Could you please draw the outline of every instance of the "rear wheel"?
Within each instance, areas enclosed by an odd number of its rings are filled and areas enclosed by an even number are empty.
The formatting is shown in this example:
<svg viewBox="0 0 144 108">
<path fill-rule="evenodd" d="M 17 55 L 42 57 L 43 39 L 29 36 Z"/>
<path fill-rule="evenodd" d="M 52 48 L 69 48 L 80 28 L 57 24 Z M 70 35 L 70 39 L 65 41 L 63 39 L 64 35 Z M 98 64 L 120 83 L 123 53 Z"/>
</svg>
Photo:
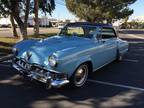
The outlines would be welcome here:
<svg viewBox="0 0 144 108">
<path fill-rule="evenodd" d="M 89 70 L 89 68 L 87 64 L 83 64 L 81 65 L 77 68 L 75 72 L 72 76 L 70 80 L 71 81 L 71 85 L 74 87 L 82 87 L 85 83 L 87 79 Z"/>
</svg>

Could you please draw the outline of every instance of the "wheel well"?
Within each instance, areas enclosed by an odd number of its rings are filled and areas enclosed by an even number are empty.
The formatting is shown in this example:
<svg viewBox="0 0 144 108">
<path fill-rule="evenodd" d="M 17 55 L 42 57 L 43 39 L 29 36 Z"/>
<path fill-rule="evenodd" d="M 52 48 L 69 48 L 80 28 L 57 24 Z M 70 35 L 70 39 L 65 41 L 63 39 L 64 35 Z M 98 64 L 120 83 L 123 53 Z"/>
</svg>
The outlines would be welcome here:
<svg viewBox="0 0 144 108">
<path fill-rule="evenodd" d="M 89 73 L 92 73 L 93 71 L 93 66 L 91 61 L 88 61 L 81 63 L 75 70 L 70 77 L 71 78 L 80 65 L 81 66 L 83 64 L 84 64 L 88 65 L 89 71 Z"/>
<path fill-rule="evenodd" d="M 91 61 L 86 61 L 88 62 L 84 62 L 83 64 L 87 64 L 91 73 L 93 70 L 93 66 Z"/>
</svg>

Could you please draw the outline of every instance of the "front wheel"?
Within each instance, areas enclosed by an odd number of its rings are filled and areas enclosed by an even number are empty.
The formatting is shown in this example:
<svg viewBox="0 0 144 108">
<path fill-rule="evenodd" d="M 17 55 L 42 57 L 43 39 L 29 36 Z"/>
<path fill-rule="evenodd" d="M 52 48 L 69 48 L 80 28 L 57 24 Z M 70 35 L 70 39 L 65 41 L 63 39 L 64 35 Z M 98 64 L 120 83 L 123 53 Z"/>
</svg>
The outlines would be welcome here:
<svg viewBox="0 0 144 108">
<path fill-rule="evenodd" d="M 76 70 L 72 76 L 70 80 L 72 86 L 75 87 L 82 87 L 85 83 L 87 79 L 88 76 L 89 68 L 87 64 L 83 64 L 79 66 Z"/>
</svg>

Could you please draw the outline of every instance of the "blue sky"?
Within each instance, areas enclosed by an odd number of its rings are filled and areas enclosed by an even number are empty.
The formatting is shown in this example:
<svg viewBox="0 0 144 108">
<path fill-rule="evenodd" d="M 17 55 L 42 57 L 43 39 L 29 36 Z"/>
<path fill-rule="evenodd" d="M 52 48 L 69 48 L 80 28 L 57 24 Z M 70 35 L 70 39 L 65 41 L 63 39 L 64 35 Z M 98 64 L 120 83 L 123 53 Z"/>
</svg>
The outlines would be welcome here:
<svg viewBox="0 0 144 108">
<path fill-rule="evenodd" d="M 131 16 L 144 16 L 144 0 L 137 0 L 135 3 L 130 6 L 130 8 L 134 9 L 134 14 Z"/>
<path fill-rule="evenodd" d="M 63 19 L 75 19 L 75 16 L 70 13 L 66 7 L 67 6 L 62 5 L 64 4 L 63 0 L 56 0 L 56 8 L 52 15 L 52 18 Z M 134 9 L 134 15 L 133 13 L 132 17 L 139 16 L 144 16 L 144 0 L 137 0 L 135 3 L 130 6 L 130 8 Z"/>
<path fill-rule="evenodd" d="M 70 13 L 64 4 L 64 2 L 61 2 L 62 0 L 56 0 L 56 4 L 56 8 L 53 12 L 52 16 L 53 18 L 62 19 L 75 19 L 75 16 Z M 57 1 L 58 1 L 59 1 L 58 3 Z"/>
</svg>

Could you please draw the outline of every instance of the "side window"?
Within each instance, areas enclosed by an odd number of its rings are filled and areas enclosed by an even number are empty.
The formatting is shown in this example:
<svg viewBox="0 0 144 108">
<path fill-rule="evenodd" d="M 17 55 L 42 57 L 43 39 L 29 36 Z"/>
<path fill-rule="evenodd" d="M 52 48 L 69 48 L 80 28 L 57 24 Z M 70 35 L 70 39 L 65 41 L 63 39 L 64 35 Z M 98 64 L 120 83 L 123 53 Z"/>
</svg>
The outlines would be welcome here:
<svg viewBox="0 0 144 108">
<path fill-rule="evenodd" d="M 116 37 L 116 33 L 115 33 L 114 29 L 110 28 L 102 28 L 101 35 L 103 40 L 104 39 L 115 38 Z"/>
<path fill-rule="evenodd" d="M 90 26 L 85 26 L 83 27 L 84 33 L 86 38 L 91 38 L 95 35 L 96 29 L 96 27 Z"/>
</svg>

